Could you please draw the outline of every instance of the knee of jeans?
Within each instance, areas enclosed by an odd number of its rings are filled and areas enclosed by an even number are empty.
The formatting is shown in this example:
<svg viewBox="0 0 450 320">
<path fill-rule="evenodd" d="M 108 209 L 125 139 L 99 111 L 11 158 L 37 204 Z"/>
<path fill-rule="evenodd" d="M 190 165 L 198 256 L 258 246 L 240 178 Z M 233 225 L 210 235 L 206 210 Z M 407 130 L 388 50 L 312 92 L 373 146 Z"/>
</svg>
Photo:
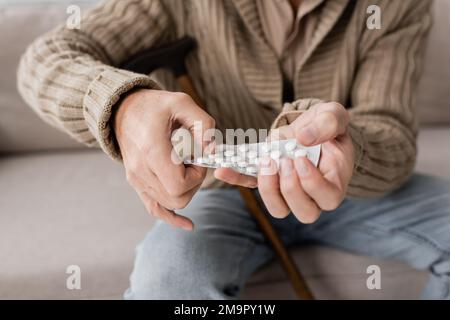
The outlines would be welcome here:
<svg viewBox="0 0 450 320">
<path fill-rule="evenodd" d="M 130 278 L 130 287 L 124 295 L 125 299 L 151 300 L 198 299 L 221 299 L 225 297 L 220 289 L 216 278 L 219 274 L 208 268 L 208 262 L 199 257 L 199 250 L 196 249 L 196 241 L 195 237 L 173 237 L 170 241 L 164 242 L 164 238 L 156 240 L 154 236 L 150 236 L 138 247 L 134 269 Z"/>
</svg>

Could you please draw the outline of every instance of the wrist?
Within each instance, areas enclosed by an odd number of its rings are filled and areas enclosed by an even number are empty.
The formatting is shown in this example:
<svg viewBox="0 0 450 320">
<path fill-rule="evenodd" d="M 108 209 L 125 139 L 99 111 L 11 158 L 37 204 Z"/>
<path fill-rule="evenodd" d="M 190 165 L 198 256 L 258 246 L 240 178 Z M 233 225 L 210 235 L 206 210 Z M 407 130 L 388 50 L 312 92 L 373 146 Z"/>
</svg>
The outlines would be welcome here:
<svg viewBox="0 0 450 320">
<path fill-rule="evenodd" d="M 115 132 L 120 129 L 127 110 L 136 103 L 137 98 L 142 95 L 143 92 L 149 90 L 147 89 L 140 88 L 136 88 L 123 95 L 119 101 L 117 102 L 116 106 L 113 111 L 111 118 L 112 122 L 112 127 Z"/>
</svg>

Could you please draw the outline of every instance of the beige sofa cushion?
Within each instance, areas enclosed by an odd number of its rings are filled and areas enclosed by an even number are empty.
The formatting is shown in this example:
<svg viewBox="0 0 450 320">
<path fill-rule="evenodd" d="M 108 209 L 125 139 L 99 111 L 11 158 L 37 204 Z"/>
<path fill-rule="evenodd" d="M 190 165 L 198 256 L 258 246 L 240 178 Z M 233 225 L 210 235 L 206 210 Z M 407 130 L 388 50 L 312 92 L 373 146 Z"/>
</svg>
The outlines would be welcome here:
<svg viewBox="0 0 450 320">
<path fill-rule="evenodd" d="M 435 0 L 433 9 L 434 15 L 434 24 L 432 28 L 426 54 L 426 58 L 424 68 L 424 73 L 418 91 L 418 109 L 422 123 L 441 123 L 450 123 L 450 26 L 450 19 L 447 17 L 450 12 L 450 1 L 446 0 Z"/>
<path fill-rule="evenodd" d="M 68 16 L 66 10 L 69 4 L 80 4 L 81 8 L 85 8 L 94 1 L 29 1 L 22 1 L 13 0 L 0 3 L 0 63 L 2 67 L 0 75 L 0 152 L 13 151 L 26 151 L 63 148 L 78 148 L 82 146 L 64 134 L 46 124 L 23 102 L 16 89 L 16 72 L 19 60 L 28 45 L 38 36 L 48 31 L 55 26 L 64 22 Z"/>
</svg>

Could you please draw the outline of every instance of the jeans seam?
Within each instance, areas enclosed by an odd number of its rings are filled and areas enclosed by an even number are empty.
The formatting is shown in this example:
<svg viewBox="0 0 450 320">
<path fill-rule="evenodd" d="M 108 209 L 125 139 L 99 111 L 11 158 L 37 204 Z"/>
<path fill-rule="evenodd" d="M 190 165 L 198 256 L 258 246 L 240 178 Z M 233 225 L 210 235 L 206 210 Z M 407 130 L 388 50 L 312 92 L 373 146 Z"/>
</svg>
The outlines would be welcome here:
<svg viewBox="0 0 450 320">
<path fill-rule="evenodd" d="M 411 229 L 405 228 L 394 228 L 390 230 L 386 230 L 385 228 L 374 225 L 363 225 L 359 224 L 352 227 L 359 228 L 369 232 L 373 232 L 375 230 L 379 230 L 385 233 L 391 233 L 396 232 L 402 236 L 409 239 L 413 241 L 419 245 L 424 245 L 433 249 L 441 254 L 441 255 L 450 256 L 450 252 L 443 249 L 439 247 L 436 243 L 425 237 L 416 232 L 412 231 Z"/>
<path fill-rule="evenodd" d="M 439 252 L 441 255 L 450 256 L 450 251 L 445 251 L 447 250 L 443 249 L 437 244 L 431 240 L 426 237 L 423 236 L 419 233 L 412 230 L 408 228 L 397 228 L 393 229 L 394 233 L 396 231 L 406 234 L 409 238 L 413 240 L 413 241 L 416 240 L 416 242 L 427 246 L 432 248 Z"/>
</svg>

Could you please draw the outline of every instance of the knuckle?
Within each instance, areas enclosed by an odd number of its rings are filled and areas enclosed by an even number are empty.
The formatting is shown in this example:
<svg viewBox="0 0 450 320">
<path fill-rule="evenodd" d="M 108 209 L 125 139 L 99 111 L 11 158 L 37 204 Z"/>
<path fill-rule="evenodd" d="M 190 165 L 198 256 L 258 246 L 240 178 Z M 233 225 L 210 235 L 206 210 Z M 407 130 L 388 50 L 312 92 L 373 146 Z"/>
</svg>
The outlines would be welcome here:
<svg viewBox="0 0 450 320">
<path fill-rule="evenodd" d="M 127 170 L 126 173 L 126 178 L 127 182 L 131 185 L 134 185 L 136 180 L 136 175 L 131 171 Z"/>
<path fill-rule="evenodd" d="M 247 187 L 251 189 L 254 189 L 258 187 L 258 185 L 256 181 L 250 181 L 246 184 L 246 188 Z"/>
<path fill-rule="evenodd" d="M 331 102 L 332 109 L 335 110 L 336 113 L 339 114 L 341 119 L 347 121 L 349 121 L 349 113 L 347 109 L 341 104 L 337 102 Z"/>
<path fill-rule="evenodd" d="M 291 195 L 295 193 L 296 189 L 296 185 L 295 180 L 289 177 L 286 178 L 282 179 L 281 178 L 280 189 L 283 195 Z"/>
<path fill-rule="evenodd" d="M 270 195 L 270 192 L 272 189 L 264 178 L 260 177 L 258 183 L 258 187 L 259 191 L 261 194 L 265 194 L 269 193 Z"/>
<path fill-rule="evenodd" d="M 131 158 L 133 159 L 129 159 L 126 164 L 126 168 L 127 174 L 129 174 L 135 176 L 135 173 L 139 171 L 139 162 L 137 158 Z"/>
<path fill-rule="evenodd" d="M 294 133 L 295 137 L 299 137 L 301 133 L 303 130 L 304 126 L 301 126 L 296 123 L 293 123 L 292 125 L 292 129 Z"/>
<path fill-rule="evenodd" d="M 182 196 L 185 191 L 185 189 L 182 184 L 176 183 L 171 183 L 167 186 L 166 190 L 168 194 L 171 198 L 177 198 Z"/>
<path fill-rule="evenodd" d="M 204 122 L 204 126 L 207 128 L 214 128 L 216 127 L 216 123 L 215 119 L 208 115 L 207 115 L 203 121 Z"/>
<path fill-rule="evenodd" d="M 336 146 L 331 146 L 332 155 L 329 159 L 330 166 L 333 168 L 340 169 L 342 169 L 345 162 L 343 154 Z"/>
<path fill-rule="evenodd" d="M 191 102 L 193 101 L 191 97 L 187 94 L 183 92 L 175 92 L 170 96 L 172 97 L 172 101 L 171 102 L 176 104 L 179 103 L 184 103 Z"/>
<path fill-rule="evenodd" d="M 149 204 L 148 209 L 150 215 L 158 219 L 161 219 L 161 215 L 156 204 Z"/>
<path fill-rule="evenodd" d="M 178 210 L 180 210 L 186 208 L 190 201 L 190 198 L 188 197 L 175 197 L 171 199 L 171 209 Z"/>
<path fill-rule="evenodd" d="M 327 125 L 328 128 L 330 128 L 330 130 L 334 132 L 337 131 L 338 127 L 339 127 L 339 123 L 338 119 L 334 113 L 330 112 L 325 112 L 321 114 L 321 119 L 323 123 Z"/>
<path fill-rule="evenodd" d="M 346 155 L 340 150 L 339 150 L 335 158 L 335 168 L 339 168 L 341 170 L 345 170 L 349 167 L 348 162 L 346 158 Z"/>
<path fill-rule="evenodd" d="M 342 201 L 342 199 L 341 195 L 337 195 L 337 194 L 335 195 L 330 195 L 327 202 L 322 208 L 323 210 L 328 211 L 332 211 L 338 208 L 340 205 Z"/>
<path fill-rule="evenodd" d="M 153 157 L 153 153 L 150 151 L 152 150 L 151 143 L 147 143 L 141 146 L 139 152 L 144 159 L 144 163 L 147 164 L 151 163 Z M 143 135 L 143 139 L 145 139 L 145 141 L 153 141 L 149 139 L 151 139 L 151 135 L 150 133 Z M 138 167 L 137 163 L 135 163 L 135 169 L 139 168 Z"/>
<path fill-rule="evenodd" d="M 345 111 L 345 109 L 343 105 L 337 102 L 330 102 L 330 104 L 335 110 L 344 111 Z"/>
<path fill-rule="evenodd" d="M 305 224 L 311 224 L 317 221 L 321 213 L 320 209 L 316 208 L 310 208 L 304 212 L 301 218 L 301 222 Z"/>
</svg>

